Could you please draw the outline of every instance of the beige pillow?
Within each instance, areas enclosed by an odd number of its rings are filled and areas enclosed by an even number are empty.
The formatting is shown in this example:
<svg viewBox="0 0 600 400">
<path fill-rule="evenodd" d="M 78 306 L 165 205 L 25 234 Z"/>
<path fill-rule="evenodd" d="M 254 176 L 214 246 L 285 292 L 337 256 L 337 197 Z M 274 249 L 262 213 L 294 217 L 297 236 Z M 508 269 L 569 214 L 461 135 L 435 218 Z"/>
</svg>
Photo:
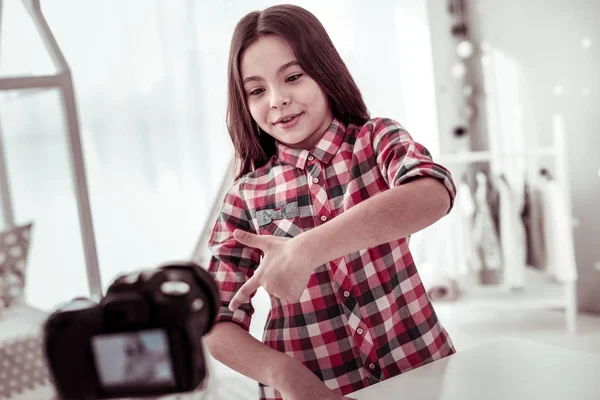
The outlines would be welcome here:
<svg viewBox="0 0 600 400">
<path fill-rule="evenodd" d="M 26 225 L 13 227 L 0 233 L 0 310 L 24 301 L 24 294 L 26 271 L 26 265 L 30 242 L 30 238 L 32 223 Z"/>
</svg>

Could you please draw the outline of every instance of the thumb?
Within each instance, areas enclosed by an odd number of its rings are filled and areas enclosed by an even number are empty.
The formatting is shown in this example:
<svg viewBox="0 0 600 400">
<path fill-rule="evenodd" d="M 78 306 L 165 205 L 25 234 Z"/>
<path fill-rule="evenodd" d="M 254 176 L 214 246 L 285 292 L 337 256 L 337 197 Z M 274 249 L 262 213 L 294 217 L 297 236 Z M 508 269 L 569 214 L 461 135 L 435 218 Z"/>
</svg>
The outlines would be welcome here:
<svg viewBox="0 0 600 400">
<path fill-rule="evenodd" d="M 266 251 L 267 243 L 258 235 L 247 232 L 242 230 L 236 229 L 234 232 L 234 238 L 239 242 L 244 245 L 262 250 L 264 252 Z"/>
</svg>

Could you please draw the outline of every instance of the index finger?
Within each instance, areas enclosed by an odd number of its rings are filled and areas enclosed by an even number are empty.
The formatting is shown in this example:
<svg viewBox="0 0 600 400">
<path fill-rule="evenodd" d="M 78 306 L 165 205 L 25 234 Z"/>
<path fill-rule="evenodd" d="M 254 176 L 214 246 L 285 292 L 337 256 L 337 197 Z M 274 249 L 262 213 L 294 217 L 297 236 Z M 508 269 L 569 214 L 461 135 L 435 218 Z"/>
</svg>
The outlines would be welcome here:
<svg viewBox="0 0 600 400">
<path fill-rule="evenodd" d="M 255 274 L 246 282 L 242 286 L 238 291 L 231 301 L 229 305 L 229 310 L 233 311 L 237 310 L 242 303 L 249 299 L 252 294 L 261 286 L 258 275 Z"/>
</svg>

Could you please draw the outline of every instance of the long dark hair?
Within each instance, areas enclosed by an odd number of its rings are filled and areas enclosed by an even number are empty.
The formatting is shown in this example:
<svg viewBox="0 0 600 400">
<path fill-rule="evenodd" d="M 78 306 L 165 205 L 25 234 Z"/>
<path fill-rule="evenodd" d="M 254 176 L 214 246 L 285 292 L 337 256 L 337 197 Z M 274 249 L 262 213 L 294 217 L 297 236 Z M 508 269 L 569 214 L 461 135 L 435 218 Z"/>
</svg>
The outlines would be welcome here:
<svg viewBox="0 0 600 400">
<path fill-rule="evenodd" d="M 327 95 L 334 117 L 346 124 L 351 123 L 362 126 L 369 118 L 369 114 L 360 92 L 345 64 L 338 53 L 325 29 L 317 18 L 310 12 L 300 7 L 292 5 L 276 5 L 263 10 L 249 13 L 239 21 L 234 31 L 230 50 L 228 70 L 228 89 L 227 126 L 237 157 L 236 179 L 264 165 L 276 152 L 275 140 L 271 136 L 260 130 L 253 120 L 248 109 L 240 71 L 240 62 L 243 51 L 262 36 L 274 34 L 281 37 L 289 44 L 300 66 L 321 88 Z"/>
</svg>

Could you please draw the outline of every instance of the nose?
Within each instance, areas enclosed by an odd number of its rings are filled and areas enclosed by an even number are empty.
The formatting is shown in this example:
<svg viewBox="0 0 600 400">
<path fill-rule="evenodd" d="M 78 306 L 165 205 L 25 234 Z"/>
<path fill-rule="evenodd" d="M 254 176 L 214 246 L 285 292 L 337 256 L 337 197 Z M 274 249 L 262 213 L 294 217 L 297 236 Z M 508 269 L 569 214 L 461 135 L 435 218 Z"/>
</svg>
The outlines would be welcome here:
<svg viewBox="0 0 600 400">
<path fill-rule="evenodd" d="M 271 91 L 270 104 L 271 109 L 280 109 L 284 106 L 288 105 L 290 101 L 289 95 L 281 90 L 277 89 L 274 89 Z"/>
</svg>

